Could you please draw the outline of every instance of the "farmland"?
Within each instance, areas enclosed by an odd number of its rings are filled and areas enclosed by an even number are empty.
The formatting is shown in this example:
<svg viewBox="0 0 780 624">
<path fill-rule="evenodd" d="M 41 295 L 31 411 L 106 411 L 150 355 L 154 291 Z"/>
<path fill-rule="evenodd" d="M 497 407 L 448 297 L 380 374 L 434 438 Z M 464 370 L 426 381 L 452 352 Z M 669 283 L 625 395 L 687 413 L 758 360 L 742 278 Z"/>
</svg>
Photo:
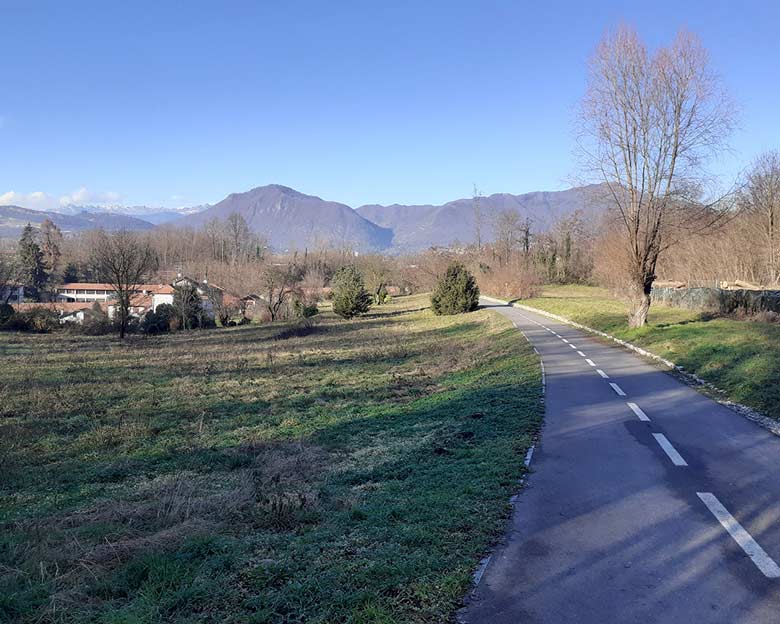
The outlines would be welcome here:
<svg viewBox="0 0 780 624">
<path fill-rule="evenodd" d="M 485 310 L 454 317 L 433 317 L 425 295 L 399 298 L 354 321 L 342 321 L 326 310 L 313 321 L 184 332 L 158 337 L 131 336 L 125 344 L 106 336 L 0 334 L 0 622 L 437 622 L 448 619 L 461 602 L 476 564 L 503 531 L 511 496 L 523 471 L 521 458 L 541 425 L 540 369 L 530 346 L 506 319 Z"/>
</svg>

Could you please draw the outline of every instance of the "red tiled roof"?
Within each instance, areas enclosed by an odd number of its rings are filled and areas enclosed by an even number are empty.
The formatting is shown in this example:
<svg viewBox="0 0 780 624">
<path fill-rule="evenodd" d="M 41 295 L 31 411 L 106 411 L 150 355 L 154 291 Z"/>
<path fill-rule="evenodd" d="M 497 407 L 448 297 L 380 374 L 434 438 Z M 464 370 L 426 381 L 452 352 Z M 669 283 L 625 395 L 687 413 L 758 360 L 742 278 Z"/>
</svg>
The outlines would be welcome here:
<svg viewBox="0 0 780 624">
<path fill-rule="evenodd" d="M 48 309 L 60 314 L 65 313 L 70 313 L 82 310 L 88 310 L 92 308 L 95 302 L 50 302 L 48 303 L 33 303 L 11 304 L 15 311 L 20 312 L 29 311 L 35 309 Z M 104 311 L 107 307 L 105 302 L 98 302 L 98 304 Z"/>
<path fill-rule="evenodd" d="M 96 290 L 104 290 L 113 291 L 114 287 L 110 284 L 104 283 L 80 283 L 76 282 L 74 283 L 65 283 L 59 286 L 57 286 L 57 290 L 71 289 Z"/>
<path fill-rule="evenodd" d="M 67 283 L 57 286 L 57 290 L 105 290 L 113 292 L 115 289 L 111 284 L 105 283 Z M 147 291 L 156 294 L 174 294 L 174 288 L 168 284 L 139 284 L 135 290 L 140 292 Z"/>
</svg>

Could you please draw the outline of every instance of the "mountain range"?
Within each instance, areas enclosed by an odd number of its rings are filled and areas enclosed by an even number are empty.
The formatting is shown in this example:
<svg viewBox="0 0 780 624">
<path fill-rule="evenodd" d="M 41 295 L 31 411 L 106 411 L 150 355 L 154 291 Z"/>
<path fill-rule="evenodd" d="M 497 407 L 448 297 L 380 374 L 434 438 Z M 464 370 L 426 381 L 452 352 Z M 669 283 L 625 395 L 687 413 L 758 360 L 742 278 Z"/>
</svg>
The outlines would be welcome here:
<svg viewBox="0 0 780 624">
<path fill-rule="evenodd" d="M 118 230 L 122 229 L 137 230 L 151 230 L 156 226 L 145 220 L 124 214 L 83 210 L 69 214 L 51 211 L 38 211 L 17 206 L 0 206 L 0 237 L 12 237 L 16 238 L 21 234 L 21 230 L 29 223 L 38 228 L 44 220 L 49 219 L 65 233 L 69 233 L 93 229 Z"/>
<path fill-rule="evenodd" d="M 354 209 L 344 204 L 301 193 L 289 187 L 271 184 L 228 196 L 217 204 L 170 210 L 142 206 L 126 207 L 65 207 L 62 212 L 45 212 L 10 206 L 0 206 L 0 236 L 16 237 L 27 222 L 38 225 L 48 217 L 66 233 L 96 228 L 150 230 L 163 224 L 167 227 L 200 227 L 214 220 L 223 221 L 235 212 L 242 215 L 252 231 L 264 235 L 272 248 L 279 250 L 311 248 L 319 246 L 350 247 L 358 251 L 384 251 L 394 253 L 417 251 L 432 247 L 471 243 L 475 241 L 476 215 L 480 214 L 482 241 L 491 241 L 495 235 L 493 225 L 498 214 L 504 211 L 515 211 L 529 220 L 533 231 L 543 231 L 556 220 L 578 211 L 592 213 L 601 211 L 594 185 L 553 192 L 536 192 L 519 195 L 503 193 L 483 197 L 458 199 L 441 205 L 364 205 Z"/>
<path fill-rule="evenodd" d="M 86 206 L 70 204 L 61 208 L 58 212 L 68 215 L 76 215 L 86 211 L 90 213 L 133 216 L 155 225 L 166 223 L 177 219 L 185 215 L 196 213 L 209 208 L 208 204 L 198 206 L 177 208 L 173 209 L 167 208 L 147 206 L 104 205 Z"/>
</svg>

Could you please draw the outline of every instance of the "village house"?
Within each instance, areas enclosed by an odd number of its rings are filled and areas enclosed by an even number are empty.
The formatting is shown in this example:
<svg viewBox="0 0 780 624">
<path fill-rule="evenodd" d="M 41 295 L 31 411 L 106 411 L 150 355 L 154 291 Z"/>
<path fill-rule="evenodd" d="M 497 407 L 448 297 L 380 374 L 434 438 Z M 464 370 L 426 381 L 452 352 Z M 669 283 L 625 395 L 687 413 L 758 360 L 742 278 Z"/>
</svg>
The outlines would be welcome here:
<svg viewBox="0 0 780 624">
<path fill-rule="evenodd" d="M 118 312 L 116 293 L 112 285 L 107 283 L 69 282 L 56 287 L 53 301 L 46 303 L 23 303 L 23 287 L 9 291 L 13 296 L 9 301 L 17 311 L 24 311 L 36 308 L 48 309 L 56 313 L 61 323 L 82 323 L 95 314 L 93 307 L 96 303 L 109 319 L 113 319 Z M 131 317 L 140 318 L 150 311 L 156 311 L 161 304 L 173 305 L 174 301 L 175 287 L 188 283 L 194 286 L 201 300 L 201 305 L 205 315 L 213 319 L 217 316 L 215 306 L 234 306 L 238 309 L 241 304 L 241 300 L 218 286 L 209 283 L 205 280 L 198 282 L 188 277 L 179 275 L 172 284 L 139 284 L 130 299 L 129 313 Z"/>
<path fill-rule="evenodd" d="M 56 287 L 56 302 L 97 302 L 107 304 L 109 316 L 113 317 L 113 309 L 117 306 L 113 303 L 116 298 L 115 290 L 109 283 L 66 283 Z M 175 288 L 167 284 L 139 284 L 135 290 L 135 294 L 131 303 L 131 314 L 136 315 L 142 314 L 150 309 L 154 311 L 161 303 L 173 304 Z"/>
<path fill-rule="evenodd" d="M 242 307 L 242 300 L 220 287 L 214 284 L 210 284 L 207 279 L 198 281 L 190 277 L 179 274 L 173 282 L 173 288 L 187 284 L 195 289 L 201 301 L 201 306 L 205 314 L 213 319 L 216 318 L 217 311 L 214 306 L 221 307 L 230 306 L 238 309 Z"/>
</svg>

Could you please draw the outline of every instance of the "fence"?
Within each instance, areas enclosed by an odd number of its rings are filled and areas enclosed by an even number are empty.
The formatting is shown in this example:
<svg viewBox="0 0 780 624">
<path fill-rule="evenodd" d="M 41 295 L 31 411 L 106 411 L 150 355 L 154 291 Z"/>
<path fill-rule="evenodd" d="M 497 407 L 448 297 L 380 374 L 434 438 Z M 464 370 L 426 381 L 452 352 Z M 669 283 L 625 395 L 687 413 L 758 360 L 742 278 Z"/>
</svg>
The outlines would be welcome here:
<svg viewBox="0 0 780 624">
<path fill-rule="evenodd" d="M 780 313 L 780 290 L 726 290 L 714 288 L 653 288 L 651 295 L 653 301 L 681 308 L 711 311 L 723 314 L 730 314 L 736 312 L 742 312 L 750 315 L 765 311 Z"/>
</svg>

